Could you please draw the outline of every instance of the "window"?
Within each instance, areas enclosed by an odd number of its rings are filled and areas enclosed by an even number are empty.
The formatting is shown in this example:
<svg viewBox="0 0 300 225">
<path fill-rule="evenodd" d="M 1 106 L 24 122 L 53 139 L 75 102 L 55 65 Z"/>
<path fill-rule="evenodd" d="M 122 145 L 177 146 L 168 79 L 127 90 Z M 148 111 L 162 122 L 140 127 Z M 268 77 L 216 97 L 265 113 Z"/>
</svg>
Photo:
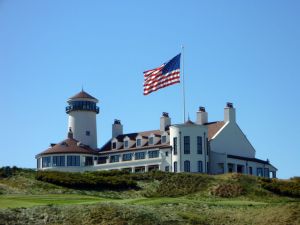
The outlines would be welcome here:
<svg viewBox="0 0 300 225">
<path fill-rule="evenodd" d="M 53 167 L 60 167 L 65 166 L 65 156 L 53 156 Z"/>
<path fill-rule="evenodd" d="M 114 142 L 112 144 L 112 149 L 116 149 L 116 144 L 118 143 Z"/>
<path fill-rule="evenodd" d="M 184 136 L 184 154 L 190 154 L 190 136 Z"/>
<path fill-rule="evenodd" d="M 169 151 L 165 152 L 165 156 L 168 157 L 168 152 Z"/>
<path fill-rule="evenodd" d="M 154 150 L 156 151 L 149 151 L 148 154 L 149 158 L 155 158 L 159 157 L 159 150 Z"/>
<path fill-rule="evenodd" d="M 206 167 L 206 172 L 209 173 L 210 172 L 209 167 L 209 162 L 207 162 Z"/>
<path fill-rule="evenodd" d="M 185 162 L 184 160 L 184 172 L 190 172 L 190 161 L 186 160 Z"/>
<path fill-rule="evenodd" d="M 174 155 L 177 155 L 177 137 L 174 137 L 173 140 L 173 145 Z"/>
<path fill-rule="evenodd" d="M 40 158 L 38 158 L 37 161 L 37 167 L 39 170 L 40 166 Z"/>
<path fill-rule="evenodd" d="M 203 166 L 202 161 L 198 161 L 197 163 L 198 171 L 199 173 L 203 173 Z"/>
<path fill-rule="evenodd" d="M 124 141 L 124 148 L 128 148 L 128 141 Z"/>
<path fill-rule="evenodd" d="M 135 167 L 134 169 L 135 173 L 144 173 L 145 171 L 145 166 L 140 166 L 142 167 Z"/>
<path fill-rule="evenodd" d="M 108 158 L 104 157 L 98 157 L 98 159 L 97 163 L 100 164 L 106 164 L 106 159 Z"/>
<path fill-rule="evenodd" d="M 67 157 L 67 166 L 80 166 L 80 156 L 70 155 L 68 156 Z"/>
<path fill-rule="evenodd" d="M 153 145 L 154 142 L 154 138 L 153 137 L 149 137 L 149 145 Z"/>
<path fill-rule="evenodd" d="M 136 142 L 137 147 L 141 146 L 141 139 L 137 139 Z"/>
<path fill-rule="evenodd" d="M 175 160 L 174 165 L 174 171 L 176 174 L 177 170 L 177 162 Z"/>
<path fill-rule="evenodd" d="M 135 155 L 135 160 L 144 159 L 145 159 L 145 152 L 136 152 Z"/>
<path fill-rule="evenodd" d="M 123 154 L 122 159 L 124 161 L 128 161 L 132 160 L 132 153 L 125 153 L 127 154 Z"/>
<path fill-rule="evenodd" d="M 169 172 L 169 166 L 165 166 L 165 171 L 168 172 Z"/>
<path fill-rule="evenodd" d="M 90 131 L 86 131 L 86 136 L 90 136 Z"/>
<path fill-rule="evenodd" d="M 257 176 L 261 176 L 262 178 L 263 174 L 263 169 L 261 168 L 257 168 Z"/>
<path fill-rule="evenodd" d="M 197 136 L 197 154 L 202 154 L 202 137 L 201 136 Z"/>
<path fill-rule="evenodd" d="M 269 168 L 268 170 L 268 168 L 264 168 L 264 175 L 266 178 L 270 178 Z"/>
<path fill-rule="evenodd" d="M 47 157 L 42 157 L 42 168 L 46 167 L 50 167 L 51 165 L 51 157 L 49 156 Z"/>
<path fill-rule="evenodd" d="M 85 166 L 92 166 L 93 164 L 93 157 L 89 156 L 86 156 L 85 159 Z"/>
<path fill-rule="evenodd" d="M 111 156 L 110 157 L 110 163 L 119 162 L 119 155 L 113 155 Z"/>
<path fill-rule="evenodd" d="M 249 174 L 252 175 L 253 174 L 252 167 L 249 167 Z"/>
<path fill-rule="evenodd" d="M 162 136 L 161 138 L 161 142 L 164 143 L 166 143 L 166 136 Z"/>
<path fill-rule="evenodd" d="M 159 165 L 149 165 L 148 167 L 148 171 L 151 172 L 151 171 L 155 171 L 159 170 Z"/>
<path fill-rule="evenodd" d="M 84 101 L 75 101 L 70 103 L 70 106 L 66 107 L 66 111 L 69 112 L 72 110 L 89 110 L 97 112 L 99 110 L 97 106 L 96 107 L 96 103 L 92 102 Z"/>
<path fill-rule="evenodd" d="M 208 155 L 209 155 L 209 151 L 210 147 L 208 140 L 208 138 L 206 138 L 206 146 L 207 150 L 206 148 L 207 152 L 206 150 L 207 154 Z"/>
</svg>

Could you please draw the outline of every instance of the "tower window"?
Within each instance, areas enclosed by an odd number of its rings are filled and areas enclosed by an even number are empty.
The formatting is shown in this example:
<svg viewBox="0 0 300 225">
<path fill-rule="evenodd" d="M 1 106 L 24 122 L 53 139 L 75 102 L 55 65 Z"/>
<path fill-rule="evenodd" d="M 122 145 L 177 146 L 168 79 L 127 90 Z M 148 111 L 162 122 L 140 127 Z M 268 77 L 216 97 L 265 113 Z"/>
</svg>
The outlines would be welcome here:
<svg viewBox="0 0 300 225">
<path fill-rule="evenodd" d="M 197 136 L 197 154 L 202 154 L 202 137 L 201 136 Z M 199 170 L 198 172 L 200 172 Z"/>
<path fill-rule="evenodd" d="M 184 154 L 190 154 L 190 136 L 184 136 Z"/>
<path fill-rule="evenodd" d="M 86 131 L 86 136 L 90 136 L 90 131 Z"/>
<path fill-rule="evenodd" d="M 198 168 L 198 172 L 202 173 L 203 171 L 203 166 L 202 161 L 198 161 L 197 164 Z"/>
<path fill-rule="evenodd" d="M 190 172 L 190 161 L 186 160 L 185 162 L 184 160 L 184 172 Z"/>
<path fill-rule="evenodd" d="M 177 155 L 177 137 L 174 137 L 173 140 L 173 145 L 174 155 Z M 175 171 L 174 170 L 174 172 L 175 172 Z"/>
</svg>

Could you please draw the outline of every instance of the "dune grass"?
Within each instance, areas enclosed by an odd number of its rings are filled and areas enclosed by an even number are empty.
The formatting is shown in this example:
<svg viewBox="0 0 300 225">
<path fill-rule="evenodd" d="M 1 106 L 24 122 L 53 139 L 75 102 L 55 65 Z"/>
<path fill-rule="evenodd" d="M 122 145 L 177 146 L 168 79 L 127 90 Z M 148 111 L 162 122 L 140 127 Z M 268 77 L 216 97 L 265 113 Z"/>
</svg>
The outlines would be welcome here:
<svg viewBox="0 0 300 225">
<path fill-rule="evenodd" d="M 230 174 L 214 176 L 191 174 L 175 174 L 166 173 L 125 175 L 137 181 L 139 189 L 119 190 L 100 190 L 74 189 L 36 180 L 34 171 L 26 170 L 19 170 L 13 176 L 0 179 L 0 224 L 70 224 L 74 225 L 85 224 L 109 224 L 114 225 L 137 224 L 141 225 L 148 224 L 198 224 L 202 225 L 219 224 L 229 225 L 242 224 L 296 225 L 300 224 L 300 199 L 296 197 L 282 196 L 265 189 L 259 178 L 236 174 Z"/>
</svg>

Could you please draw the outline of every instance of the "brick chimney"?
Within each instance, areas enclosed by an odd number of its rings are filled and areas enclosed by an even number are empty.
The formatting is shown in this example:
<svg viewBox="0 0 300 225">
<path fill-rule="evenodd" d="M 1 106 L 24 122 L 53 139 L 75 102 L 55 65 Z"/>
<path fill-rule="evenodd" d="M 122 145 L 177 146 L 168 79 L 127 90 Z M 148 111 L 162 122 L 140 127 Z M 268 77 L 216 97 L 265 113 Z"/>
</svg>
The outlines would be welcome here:
<svg viewBox="0 0 300 225">
<path fill-rule="evenodd" d="M 226 107 L 224 109 L 224 122 L 236 122 L 236 114 L 234 106 L 233 108 L 233 103 L 227 102 Z"/>
<path fill-rule="evenodd" d="M 160 120 L 160 130 L 162 131 L 166 131 L 171 124 L 171 118 L 170 118 L 168 113 L 167 112 L 163 112 L 161 117 Z"/>
<path fill-rule="evenodd" d="M 112 138 L 114 138 L 118 136 L 118 135 L 122 135 L 123 133 L 123 125 L 122 125 L 120 120 L 115 119 L 113 124 L 112 125 Z"/>
<path fill-rule="evenodd" d="M 202 125 L 208 122 L 208 114 L 205 109 L 205 107 L 200 106 L 198 111 L 197 112 L 197 118 L 196 123 L 200 125 Z"/>
</svg>

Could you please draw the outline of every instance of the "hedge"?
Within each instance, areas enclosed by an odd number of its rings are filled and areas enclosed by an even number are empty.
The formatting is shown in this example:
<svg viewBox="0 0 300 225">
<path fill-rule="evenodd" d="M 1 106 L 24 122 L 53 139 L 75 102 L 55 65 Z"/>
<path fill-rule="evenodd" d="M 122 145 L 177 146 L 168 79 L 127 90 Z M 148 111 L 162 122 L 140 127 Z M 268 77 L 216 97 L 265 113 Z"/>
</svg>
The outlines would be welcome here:
<svg viewBox="0 0 300 225">
<path fill-rule="evenodd" d="M 43 181 L 54 184 L 71 188 L 80 189 L 128 189 L 137 188 L 137 184 L 134 180 L 121 176 L 123 173 L 116 172 L 112 171 L 106 172 L 94 172 L 76 173 L 68 172 L 46 171 L 38 171 L 36 177 L 37 180 Z"/>
</svg>

